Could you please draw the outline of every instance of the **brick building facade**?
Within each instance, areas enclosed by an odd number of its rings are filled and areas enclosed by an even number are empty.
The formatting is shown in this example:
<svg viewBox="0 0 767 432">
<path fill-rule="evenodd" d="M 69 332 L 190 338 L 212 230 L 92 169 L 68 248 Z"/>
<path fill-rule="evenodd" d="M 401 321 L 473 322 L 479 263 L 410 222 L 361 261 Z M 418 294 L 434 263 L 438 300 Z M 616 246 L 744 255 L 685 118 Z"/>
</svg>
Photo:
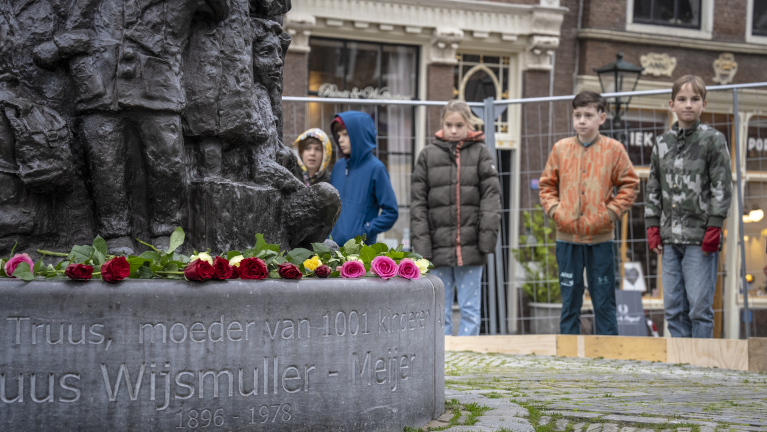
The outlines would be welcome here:
<svg viewBox="0 0 767 432">
<path fill-rule="evenodd" d="M 758 0 L 524 0 L 293 0 L 293 9 L 285 18 L 285 26 L 294 39 L 285 58 L 284 96 L 399 98 L 442 101 L 458 97 L 477 102 L 488 96 L 507 99 L 570 95 L 586 89 L 602 91 L 594 69 L 614 61 L 618 52 L 629 62 L 647 67 L 638 82 L 636 90 L 666 89 L 679 76 L 691 73 L 701 76 L 708 85 L 767 81 L 767 2 Z M 506 213 L 503 244 L 513 249 L 519 245 L 519 236 L 526 234 L 520 213 L 534 210 L 538 203 L 537 182 L 554 141 L 571 135 L 569 102 L 510 105 L 497 125 L 497 145 L 500 157 Z M 408 242 L 408 211 L 410 171 L 416 156 L 440 125 L 438 108 L 393 108 L 389 106 L 355 106 L 352 99 L 348 105 L 285 103 L 285 142 L 290 142 L 307 127 L 326 127 L 335 110 L 366 109 L 378 121 L 379 141 L 378 157 L 388 166 L 401 209 L 397 226 L 382 237 L 393 243 Z M 741 138 L 748 181 L 745 203 L 748 209 L 767 209 L 767 166 L 767 157 L 762 160 L 761 151 L 767 151 L 767 118 L 760 115 L 767 107 L 762 89 L 743 93 L 740 109 Z M 604 130 L 623 141 L 641 177 L 646 179 L 649 150 L 654 136 L 669 127 L 674 118 L 668 111 L 668 95 L 632 99 L 621 131 Z M 622 261 L 645 261 L 645 276 L 656 275 L 657 265 L 638 245 L 644 240 L 643 206 L 634 207 L 621 238 L 633 247 L 622 251 Z M 732 92 L 711 92 L 707 120 L 734 141 Z M 767 285 L 767 272 L 762 272 L 767 235 L 765 221 L 745 226 L 752 239 L 759 239 L 749 248 L 762 251 L 758 259 L 746 259 L 756 278 L 755 285 Z M 736 255 L 723 258 L 729 267 L 737 265 Z M 734 233 L 736 218 L 730 217 L 727 229 Z M 510 294 L 508 309 L 520 308 Z M 657 288 L 654 277 L 648 281 L 650 291 Z M 726 247 L 735 249 L 731 235 Z M 510 267 L 507 277 L 514 278 Z M 510 324 L 512 332 L 520 329 Z"/>
</svg>

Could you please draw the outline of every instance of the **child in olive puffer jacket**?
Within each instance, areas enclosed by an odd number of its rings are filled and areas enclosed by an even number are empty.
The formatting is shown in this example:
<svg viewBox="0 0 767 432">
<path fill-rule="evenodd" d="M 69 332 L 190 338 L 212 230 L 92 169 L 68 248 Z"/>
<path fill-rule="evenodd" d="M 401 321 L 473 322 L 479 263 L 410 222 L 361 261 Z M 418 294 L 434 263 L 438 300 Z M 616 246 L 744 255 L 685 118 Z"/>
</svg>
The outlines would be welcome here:
<svg viewBox="0 0 767 432">
<path fill-rule="evenodd" d="M 483 134 L 472 129 L 482 122 L 472 115 L 467 103 L 452 99 L 443 110 L 442 129 L 436 135 L 437 140 L 420 153 L 413 175 L 411 194 L 411 240 L 414 251 L 429 259 L 436 267 L 432 272 L 441 278 L 445 286 L 445 335 L 452 335 L 453 286 L 457 286 L 461 317 L 459 335 L 479 335 L 482 269 L 488 254 L 495 250 L 501 214 L 500 185 L 493 159 L 485 143 Z"/>
</svg>

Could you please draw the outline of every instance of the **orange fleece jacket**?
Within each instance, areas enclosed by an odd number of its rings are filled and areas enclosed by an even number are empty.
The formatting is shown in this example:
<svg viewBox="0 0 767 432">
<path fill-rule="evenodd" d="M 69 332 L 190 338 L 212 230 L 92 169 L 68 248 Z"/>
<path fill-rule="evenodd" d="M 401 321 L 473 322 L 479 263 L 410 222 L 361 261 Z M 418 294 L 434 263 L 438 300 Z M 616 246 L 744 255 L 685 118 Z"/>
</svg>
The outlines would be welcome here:
<svg viewBox="0 0 767 432">
<path fill-rule="evenodd" d="M 564 139 L 556 143 L 553 148 L 539 182 L 539 192 L 541 204 L 546 212 L 555 222 L 557 229 L 557 240 L 574 243 L 593 244 L 614 240 L 614 219 L 620 218 L 634 203 L 639 187 L 639 181 L 623 145 L 619 141 L 598 135 L 593 144 L 586 147 L 575 137 Z M 613 195 L 613 187 L 617 187 L 617 193 Z M 610 216 L 608 209 L 615 214 Z"/>
</svg>

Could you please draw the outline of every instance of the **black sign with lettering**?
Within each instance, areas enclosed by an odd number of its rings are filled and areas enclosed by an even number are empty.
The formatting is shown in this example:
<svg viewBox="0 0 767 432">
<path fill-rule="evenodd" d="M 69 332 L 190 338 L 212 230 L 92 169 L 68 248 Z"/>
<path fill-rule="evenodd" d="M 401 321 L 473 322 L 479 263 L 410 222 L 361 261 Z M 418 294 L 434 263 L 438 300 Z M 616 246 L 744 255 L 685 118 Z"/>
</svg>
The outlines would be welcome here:
<svg viewBox="0 0 767 432">
<path fill-rule="evenodd" d="M 641 299 L 641 293 L 637 291 L 632 291 L 616 290 L 616 310 L 619 334 L 622 336 L 648 336 L 648 331 Z"/>
</svg>

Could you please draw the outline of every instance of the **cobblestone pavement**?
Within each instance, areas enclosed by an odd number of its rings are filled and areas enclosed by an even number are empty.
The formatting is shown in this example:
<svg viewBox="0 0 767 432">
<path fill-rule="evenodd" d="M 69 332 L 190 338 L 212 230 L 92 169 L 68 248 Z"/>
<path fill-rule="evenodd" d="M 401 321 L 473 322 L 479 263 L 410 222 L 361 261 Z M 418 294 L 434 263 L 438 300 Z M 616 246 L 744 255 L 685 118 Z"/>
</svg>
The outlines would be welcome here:
<svg viewBox="0 0 767 432">
<path fill-rule="evenodd" d="M 447 413 L 422 430 L 530 432 L 684 432 L 767 431 L 767 374 L 695 367 L 685 364 L 672 364 L 653 362 L 570 358 L 528 355 L 481 354 L 469 352 L 447 352 L 445 356 Z"/>
</svg>

